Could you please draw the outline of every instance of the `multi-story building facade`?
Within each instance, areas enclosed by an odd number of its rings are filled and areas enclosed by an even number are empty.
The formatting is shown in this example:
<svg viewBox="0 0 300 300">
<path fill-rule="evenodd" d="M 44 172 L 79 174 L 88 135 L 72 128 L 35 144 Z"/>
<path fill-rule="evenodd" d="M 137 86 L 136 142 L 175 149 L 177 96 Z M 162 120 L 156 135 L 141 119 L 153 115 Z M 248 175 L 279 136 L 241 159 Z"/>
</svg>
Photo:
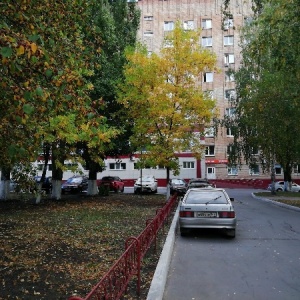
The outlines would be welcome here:
<svg viewBox="0 0 300 300">
<path fill-rule="evenodd" d="M 235 80 L 232 72 L 238 69 L 241 61 L 240 44 L 240 30 L 251 18 L 252 13 L 251 6 L 251 0 L 240 0 L 230 1 L 228 12 L 231 14 L 224 14 L 223 10 L 224 6 L 224 0 L 141 0 L 137 2 L 141 12 L 141 18 L 138 39 L 147 46 L 149 52 L 160 52 L 165 34 L 174 28 L 176 21 L 180 21 L 186 30 L 197 29 L 201 28 L 201 35 L 199 42 L 202 46 L 207 48 L 216 54 L 218 72 L 209 72 L 202 74 L 202 82 L 200 88 L 204 91 L 209 92 L 216 101 L 216 105 L 221 119 L 226 115 L 233 116 L 235 111 L 235 107 L 231 107 L 230 98 L 235 96 Z M 212 130 L 207 130 L 205 141 L 206 148 L 204 161 L 201 164 L 201 176 L 213 179 L 240 178 L 252 178 L 256 177 L 265 178 L 270 178 L 269 174 L 263 172 L 259 165 L 255 168 L 251 169 L 246 165 L 238 167 L 228 165 L 228 145 L 233 141 L 233 137 L 230 128 L 220 128 L 216 136 Z M 282 175 L 282 171 L 280 166 L 276 169 L 277 175 Z"/>
</svg>

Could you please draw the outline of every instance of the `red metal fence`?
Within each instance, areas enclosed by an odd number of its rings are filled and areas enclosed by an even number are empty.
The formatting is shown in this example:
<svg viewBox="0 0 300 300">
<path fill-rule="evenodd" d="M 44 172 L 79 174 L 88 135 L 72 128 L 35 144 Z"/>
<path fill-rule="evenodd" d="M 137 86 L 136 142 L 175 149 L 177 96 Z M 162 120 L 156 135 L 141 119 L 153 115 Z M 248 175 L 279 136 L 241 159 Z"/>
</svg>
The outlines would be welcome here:
<svg viewBox="0 0 300 300">
<path fill-rule="evenodd" d="M 126 240 L 125 245 L 125 251 L 103 277 L 99 283 L 95 285 L 91 292 L 84 298 L 82 298 L 75 296 L 70 297 L 69 300 L 117 300 L 121 298 L 125 291 L 129 282 L 133 276 L 137 276 L 137 296 L 140 292 L 141 277 L 140 279 L 141 263 L 143 258 L 152 244 L 156 247 L 156 241 L 159 230 L 164 228 L 164 224 L 173 210 L 176 203 L 177 196 L 173 195 L 162 209 L 157 210 L 156 215 L 152 220 L 148 220 L 145 228 L 138 237 L 131 237 Z"/>
</svg>

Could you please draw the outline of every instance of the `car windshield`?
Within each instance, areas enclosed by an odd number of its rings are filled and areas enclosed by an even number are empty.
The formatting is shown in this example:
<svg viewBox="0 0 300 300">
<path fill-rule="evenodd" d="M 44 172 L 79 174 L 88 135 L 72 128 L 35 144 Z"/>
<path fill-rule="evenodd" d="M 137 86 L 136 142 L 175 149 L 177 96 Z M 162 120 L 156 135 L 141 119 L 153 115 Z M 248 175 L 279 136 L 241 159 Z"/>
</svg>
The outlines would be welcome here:
<svg viewBox="0 0 300 300">
<path fill-rule="evenodd" d="M 142 179 L 140 178 L 136 181 L 138 182 L 142 182 L 140 181 L 145 182 L 154 182 L 154 179 L 150 177 L 143 177 Z"/>
<path fill-rule="evenodd" d="M 182 180 L 178 179 L 173 179 L 172 182 L 172 184 L 179 185 L 185 184 L 186 183 Z"/>
<path fill-rule="evenodd" d="M 228 202 L 225 195 L 222 191 L 215 191 L 209 190 L 205 191 L 201 190 L 201 192 L 197 191 L 192 191 L 188 193 L 186 200 L 185 198 L 185 203 L 190 204 L 206 204 L 210 203 L 217 204 L 225 204 Z"/>
<path fill-rule="evenodd" d="M 114 177 L 103 177 L 102 180 L 105 181 L 113 181 L 114 179 Z"/>
<path fill-rule="evenodd" d="M 69 183 L 80 183 L 82 180 L 82 178 L 78 177 L 73 177 L 75 178 L 70 178 L 66 181 Z"/>
</svg>

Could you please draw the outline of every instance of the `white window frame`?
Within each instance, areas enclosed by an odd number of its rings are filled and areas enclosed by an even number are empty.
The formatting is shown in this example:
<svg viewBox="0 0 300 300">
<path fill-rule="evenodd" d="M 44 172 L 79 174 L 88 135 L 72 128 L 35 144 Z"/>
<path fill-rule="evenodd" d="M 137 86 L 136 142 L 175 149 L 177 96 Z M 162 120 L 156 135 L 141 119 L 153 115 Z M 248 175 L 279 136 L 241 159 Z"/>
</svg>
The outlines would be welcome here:
<svg viewBox="0 0 300 300">
<path fill-rule="evenodd" d="M 259 165 L 254 166 L 258 168 L 257 169 L 251 168 L 249 168 L 249 175 L 260 175 L 260 170 Z"/>
<path fill-rule="evenodd" d="M 293 167 L 293 173 L 296 174 L 300 174 L 300 164 L 295 164 Z"/>
<path fill-rule="evenodd" d="M 208 156 L 215 156 L 215 145 L 209 145 L 205 147 L 205 154 L 206 158 Z"/>
<path fill-rule="evenodd" d="M 144 21 L 152 21 L 153 20 L 153 16 L 144 16 Z"/>
<path fill-rule="evenodd" d="M 121 163 L 109 163 L 109 170 L 119 170 L 117 171 L 122 170 L 126 170 L 126 163 L 119 162 Z"/>
<path fill-rule="evenodd" d="M 170 31 L 174 30 L 174 25 L 175 27 L 174 21 L 165 21 L 164 24 L 164 31 Z"/>
<path fill-rule="evenodd" d="M 226 135 L 231 137 L 234 136 L 232 132 L 232 128 L 230 127 L 226 127 Z"/>
<path fill-rule="evenodd" d="M 215 128 L 213 127 L 207 127 L 209 128 L 205 128 L 205 137 L 214 137 L 215 135 Z"/>
<path fill-rule="evenodd" d="M 229 100 L 234 100 L 236 96 L 236 91 L 233 89 L 227 89 L 229 90 L 225 90 L 225 94 L 224 96 L 226 100 L 231 101 Z"/>
<path fill-rule="evenodd" d="M 228 107 L 230 108 L 226 108 L 225 111 L 225 115 L 229 117 L 234 117 L 236 113 L 236 108 L 234 107 Z"/>
<path fill-rule="evenodd" d="M 182 168 L 185 169 L 195 169 L 195 162 L 193 161 L 183 161 Z"/>
<path fill-rule="evenodd" d="M 202 47 L 212 47 L 212 38 L 211 36 L 209 37 L 202 37 Z"/>
<path fill-rule="evenodd" d="M 203 74 L 203 82 L 213 82 L 213 72 L 207 72 Z"/>
<path fill-rule="evenodd" d="M 234 36 L 232 35 L 227 35 L 229 36 L 224 36 L 224 46 L 230 46 L 234 45 Z"/>
<path fill-rule="evenodd" d="M 227 172 L 229 176 L 234 176 L 238 175 L 238 168 L 235 166 L 228 166 L 227 168 Z"/>
<path fill-rule="evenodd" d="M 275 165 L 275 175 L 282 175 L 283 171 L 282 173 L 282 167 L 279 165 Z"/>
<path fill-rule="evenodd" d="M 228 66 L 230 64 L 234 64 L 235 62 L 235 58 L 233 53 L 225 53 L 224 56 L 224 62 L 225 66 Z"/>
<path fill-rule="evenodd" d="M 225 71 L 225 82 L 234 82 L 235 80 L 234 73 L 231 71 Z"/>
<path fill-rule="evenodd" d="M 212 20 L 210 19 L 203 19 L 202 22 L 202 29 L 211 29 L 212 27 Z"/>
<path fill-rule="evenodd" d="M 183 22 L 183 26 L 184 30 L 194 30 L 194 20 L 187 20 Z"/>
<path fill-rule="evenodd" d="M 228 17 L 228 19 L 224 20 L 223 24 L 224 30 L 229 30 L 227 29 L 232 28 L 234 27 L 234 23 L 233 19 L 229 19 Z"/>
</svg>

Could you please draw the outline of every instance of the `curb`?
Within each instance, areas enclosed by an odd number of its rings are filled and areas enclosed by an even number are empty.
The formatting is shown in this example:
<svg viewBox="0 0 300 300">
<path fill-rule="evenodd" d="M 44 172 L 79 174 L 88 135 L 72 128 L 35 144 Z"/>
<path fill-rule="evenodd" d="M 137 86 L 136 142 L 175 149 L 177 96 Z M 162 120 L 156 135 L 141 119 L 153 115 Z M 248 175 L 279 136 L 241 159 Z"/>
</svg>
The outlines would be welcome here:
<svg viewBox="0 0 300 300">
<path fill-rule="evenodd" d="M 171 225 L 161 254 L 154 274 L 146 300 L 162 300 L 164 292 L 168 274 L 175 241 L 175 235 L 177 224 L 179 213 L 179 205 L 178 205 Z"/>
<path fill-rule="evenodd" d="M 253 194 L 255 193 L 251 193 L 253 198 L 267 202 L 271 203 L 278 206 L 288 209 L 298 211 L 300 212 L 300 208 L 298 207 L 297 207 L 283 203 L 269 199 L 270 198 L 260 197 Z"/>
</svg>

